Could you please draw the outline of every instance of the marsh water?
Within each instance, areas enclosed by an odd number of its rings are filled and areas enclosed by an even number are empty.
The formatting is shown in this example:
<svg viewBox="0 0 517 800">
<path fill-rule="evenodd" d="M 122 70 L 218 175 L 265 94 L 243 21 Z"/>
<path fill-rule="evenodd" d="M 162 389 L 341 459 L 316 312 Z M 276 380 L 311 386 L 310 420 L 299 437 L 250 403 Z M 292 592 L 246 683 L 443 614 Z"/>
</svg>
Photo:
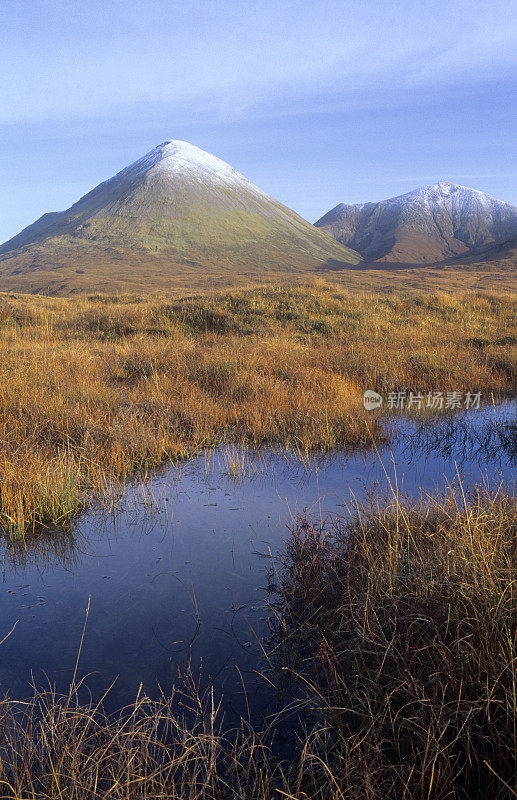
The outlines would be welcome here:
<svg viewBox="0 0 517 800">
<path fill-rule="evenodd" d="M 4 543 L 1 555 L 0 612 L 0 639 L 17 625 L 0 647 L 0 694 L 22 699 L 29 694 L 32 680 L 40 687 L 55 685 L 59 691 L 66 690 L 73 674 L 89 599 L 90 608 L 78 672 L 95 698 L 115 681 L 106 701 L 109 709 L 119 708 L 133 700 L 140 686 L 150 696 L 156 696 L 160 686 L 166 693 L 190 664 L 202 687 L 213 685 L 229 718 L 245 713 L 266 713 L 274 697 L 269 685 L 257 674 L 268 669 L 261 651 L 268 637 L 267 574 L 288 533 L 286 525 L 303 509 L 320 517 L 336 513 L 345 514 L 352 501 L 361 502 L 373 493 L 390 496 L 394 490 L 411 497 L 440 492 L 461 480 L 466 489 L 480 483 L 495 489 L 502 482 L 515 489 L 517 456 L 516 403 L 506 403 L 476 411 L 420 421 L 393 416 L 386 423 L 391 438 L 382 447 L 313 458 L 308 465 L 280 452 L 266 451 L 251 456 L 229 447 L 201 455 L 181 467 L 172 466 L 140 485 L 129 487 L 118 513 L 98 509 L 85 514 L 70 531 L 54 531 L 23 548 Z"/>
</svg>

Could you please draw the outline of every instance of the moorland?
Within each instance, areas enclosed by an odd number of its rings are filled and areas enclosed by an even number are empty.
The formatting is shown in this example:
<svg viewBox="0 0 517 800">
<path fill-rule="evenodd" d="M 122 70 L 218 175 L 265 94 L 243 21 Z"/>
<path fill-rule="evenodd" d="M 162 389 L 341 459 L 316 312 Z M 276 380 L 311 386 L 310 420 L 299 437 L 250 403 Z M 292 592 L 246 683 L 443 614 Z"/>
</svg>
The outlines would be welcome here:
<svg viewBox="0 0 517 800">
<path fill-rule="evenodd" d="M 206 800 L 286 798 L 423 800 L 514 796 L 517 755 L 515 717 L 517 515 L 511 488 L 499 485 L 492 491 L 458 492 L 408 505 L 395 491 L 391 498 L 356 507 L 352 515 L 323 521 L 304 516 L 294 519 L 284 548 L 271 567 L 271 636 L 268 660 L 278 675 L 289 673 L 302 689 L 295 706 L 298 720 L 285 756 L 277 748 L 282 729 L 274 718 L 260 730 L 247 721 L 228 731 L 218 697 L 202 691 L 194 674 L 154 701 L 140 692 L 132 706 L 109 716 L 98 701 L 85 702 L 76 665 L 68 695 L 38 689 L 29 701 L 0 700 L 2 723 L 1 796 L 8 798 L 202 798 Z M 481 392 L 485 403 L 514 397 L 517 380 L 517 296 L 511 291 L 468 289 L 379 291 L 314 279 L 221 292 L 46 296 L 18 293 L 2 294 L 0 309 L 0 511 L 4 538 L 15 547 L 72 524 L 84 508 L 116 497 L 127 480 L 144 477 L 165 462 L 184 459 L 228 441 L 251 449 L 276 446 L 307 460 L 312 452 L 379 446 L 386 435 L 381 412 L 364 410 L 363 391 Z"/>
<path fill-rule="evenodd" d="M 383 394 L 400 390 L 482 392 L 485 398 L 513 393 L 517 377 L 517 301 L 512 293 L 431 293 L 386 295 L 373 292 L 348 292 L 338 285 L 314 282 L 303 285 L 256 288 L 223 294 L 173 299 L 163 296 L 97 295 L 54 298 L 25 295 L 3 295 L 0 311 L 1 426 L 0 505 L 2 528 L 16 536 L 69 519 L 91 498 L 112 490 L 119 482 L 169 460 L 185 458 L 199 450 L 228 440 L 256 447 L 272 443 L 305 454 L 313 450 L 366 445 L 380 435 L 379 416 L 364 410 L 362 396 L 367 388 Z"/>
</svg>

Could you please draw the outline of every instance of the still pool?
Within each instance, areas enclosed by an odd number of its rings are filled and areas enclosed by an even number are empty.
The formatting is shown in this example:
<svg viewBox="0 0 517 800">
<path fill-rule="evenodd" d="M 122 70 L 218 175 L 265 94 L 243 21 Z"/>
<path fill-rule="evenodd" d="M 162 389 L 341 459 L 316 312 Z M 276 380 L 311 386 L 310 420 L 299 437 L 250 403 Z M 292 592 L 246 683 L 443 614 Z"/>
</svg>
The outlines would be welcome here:
<svg viewBox="0 0 517 800">
<path fill-rule="evenodd" d="M 203 686 L 213 685 L 218 696 L 223 696 L 227 717 L 267 710 L 272 694 L 258 673 L 263 667 L 262 649 L 267 639 L 267 574 L 286 537 L 289 521 L 304 509 L 318 516 L 345 512 L 352 501 L 360 502 L 373 492 L 389 497 L 395 490 L 412 497 L 438 492 L 461 480 L 466 489 L 482 483 L 495 489 L 501 482 L 515 489 L 517 449 L 516 405 L 511 403 L 421 423 L 398 417 L 387 424 L 393 438 L 382 448 L 315 457 L 308 466 L 278 452 L 262 452 L 252 457 L 228 447 L 200 456 L 181 467 L 170 467 L 139 486 L 129 487 L 121 510 L 115 514 L 97 509 L 84 515 L 70 531 L 53 532 L 23 548 L 4 543 L 1 552 L 0 639 L 17 625 L 0 647 L 0 694 L 22 699 L 30 693 L 31 680 L 41 689 L 54 684 L 59 691 L 67 689 L 73 673 L 89 600 L 90 608 L 78 673 L 96 698 L 115 680 L 106 702 L 112 710 L 131 702 L 139 688 L 154 697 L 161 687 L 166 693 L 189 664 Z"/>
</svg>

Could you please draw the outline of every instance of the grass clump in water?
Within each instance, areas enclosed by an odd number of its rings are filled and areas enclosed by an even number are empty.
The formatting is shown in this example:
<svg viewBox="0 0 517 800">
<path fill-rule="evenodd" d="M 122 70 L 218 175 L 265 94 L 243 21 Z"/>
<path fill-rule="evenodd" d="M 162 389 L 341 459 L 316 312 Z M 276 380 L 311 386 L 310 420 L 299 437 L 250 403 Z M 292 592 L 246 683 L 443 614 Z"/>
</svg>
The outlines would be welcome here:
<svg viewBox="0 0 517 800">
<path fill-rule="evenodd" d="M 480 492 L 465 497 L 461 492 L 416 505 L 399 501 L 355 509 L 353 517 L 337 518 L 325 525 L 300 517 L 292 529 L 276 582 L 278 619 L 272 661 L 297 677 L 307 699 L 298 692 L 295 706 L 305 725 L 291 723 L 287 750 L 277 747 L 287 731 L 281 724 L 287 710 L 258 728 L 244 719 L 232 731 L 225 728 L 223 714 L 210 689 L 200 693 L 200 682 L 187 672 L 170 694 L 153 701 L 139 692 L 136 701 L 118 714 L 107 715 L 100 704 L 84 701 L 84 686 L 74 678 L 68 695 L 36 691 L 29 701 L 0 700 L 1 729 L 0 796 L 14 799 L 52 800 L 63 797 L 74 800 L 200 797 L 206 800 L 378 800 L 507 799 L 514 796 L 517 756 L 515 669 L 517 654 L 517 505 L 514 497 Z"/>
<path fill-rule="evenodd" d="M 328 757 L 334 775 L 340 775 L 341 797 L 377 799 L 512 798 L 517 790 L 517 711 L 516 688 L 517 642 L 517 505 L 514 498 L 478 491 L 467 498 L 460 492 L 417 505 L 396 500 L 390 504 L 356 509 L 352 519 L 337 518 L 325 525 L 308 518 L 299 518 L 288 540 L 283 569 L 276 586 L 280 594 L 278 638 L 282 663 L 300 677 L 333 741 Z"/>
</svg>

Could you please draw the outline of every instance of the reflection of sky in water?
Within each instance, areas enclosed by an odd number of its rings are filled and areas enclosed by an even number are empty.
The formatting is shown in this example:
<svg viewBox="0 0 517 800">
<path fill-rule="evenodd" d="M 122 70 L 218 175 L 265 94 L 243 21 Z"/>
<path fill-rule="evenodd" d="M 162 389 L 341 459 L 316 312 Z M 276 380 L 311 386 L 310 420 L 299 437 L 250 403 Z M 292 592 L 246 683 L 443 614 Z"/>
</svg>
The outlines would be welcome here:
<svg viewBox="0 0 517 800">
<path fill-rule="evenodd" d="M 204 684 L 212 675 L 217 692 L 225 690 L 228 712 L 246 710 L 240 674 L 250 692 L 251 705 L 265 702 L 266 692 L 252 687 L 261 642 L 266 632 L 264 598 L 269 559 L 258 556 L 279 550 L 290 516 L 306 508 L 315 514 L 342 513 L 353 496 L 359 501 L 373 490 L 390 493 L 388 481 L 409 495 L 439 491 L 461 476 L 465 486 L 515 481 L 515 431 L 503 421 L 515 419 L 515 405 L 473 412 L 462 423 L 457 416 L 431 426 L 394 419 L 396 434 L 393 444 L 383 449 L 321 459 L 310 471 L 277 455 L 264 454 L 246 463 L 242 481 L 229 478 L 224 456 L 220 451 L 207 460 L 203 457 L 154 477 L 144 492 L 132 489 L 127 498 L 128 512 L 113 518 L 87 514 L 71 536 L 64 535 L 14 564 L 9 554 L 5 553 L 0 599 L 0 638 L 19 620 L 13 635 L 1 646 L 0 691 L 19 697 L 27 695 L 31 672 L 39 686 L 48 680 L 64 690 L 72 675 L 89 595 L 91 607 L 79 673 L 94 673 L 87 681 L 95 696 L 119 675 L 110 700 L 112 707 L 131 701 L 142 681 L 145 692 L 156 694 L 156 681 L 167 691 L 179 667 L 190 655 L 195 673 L 202 664 Z M 154 497 L 159 512 L 146 515 L 144 503 Z"/>
</svg>

